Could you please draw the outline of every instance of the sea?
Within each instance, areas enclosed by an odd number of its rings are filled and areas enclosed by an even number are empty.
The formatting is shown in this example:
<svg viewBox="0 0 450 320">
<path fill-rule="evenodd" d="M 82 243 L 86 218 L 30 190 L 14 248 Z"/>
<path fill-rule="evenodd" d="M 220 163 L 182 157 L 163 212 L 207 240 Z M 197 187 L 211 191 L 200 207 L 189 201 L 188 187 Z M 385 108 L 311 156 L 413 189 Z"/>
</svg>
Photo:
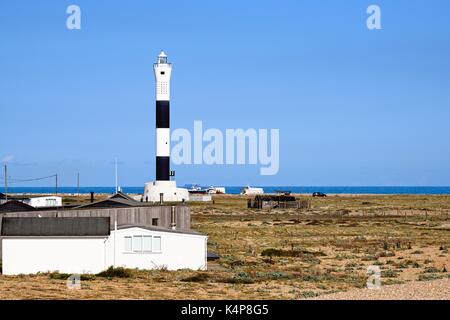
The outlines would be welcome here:
<svg viewBox="0 0 450 320">
<path fill-rule="evenodd" d="M 291 193 L 308 194 L 315 192 L 322 192 L 326 194 L 422 194 L 426 195 L 435 194 L 450 194 L 450 186 L 251 186 L 263 188 L 265 193 L 275 193 L 278 191 L 290 191 Z M 105 194 L 111 194 L 115 192 L 115 187 L 87 187 L 83 186 L 78 189 L 77 187 L 58 187 L 57 193 L 62 194 L 77 194 L 75 193 L 88 194 L 91 192 Z M 55 187 L 8 187 L 8 193 L 12 193 L 19 194 L 23 193 L 30 194 L 54 194 L 56 191 Z M 126 193 L 139 194 L 143 194 L 143 187 L 121 187 L 121 190 Z M 225 186 L 227 194 L 239 194 L 241 190 L 244 186 Z M 5 191 L 0 189 L 0 193 Z"/>
</svg>

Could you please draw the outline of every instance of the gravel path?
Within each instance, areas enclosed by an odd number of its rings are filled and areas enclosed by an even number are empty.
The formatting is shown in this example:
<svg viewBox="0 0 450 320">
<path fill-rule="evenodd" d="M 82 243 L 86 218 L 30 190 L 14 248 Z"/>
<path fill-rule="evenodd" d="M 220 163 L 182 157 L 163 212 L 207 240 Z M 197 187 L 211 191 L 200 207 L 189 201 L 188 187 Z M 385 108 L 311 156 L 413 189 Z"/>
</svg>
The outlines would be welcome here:
<svg viewBox="0 0 450 320">
<path fill-rule="evenodd" d="M 315 300 L 450 300 L 450 279 L 448 278 L 430 281 L 417 281 L 394 285 L 383 286 L 379 289 L 359 289 L 346 292 L 342 292 L 316 297 Z"/>
</svg>

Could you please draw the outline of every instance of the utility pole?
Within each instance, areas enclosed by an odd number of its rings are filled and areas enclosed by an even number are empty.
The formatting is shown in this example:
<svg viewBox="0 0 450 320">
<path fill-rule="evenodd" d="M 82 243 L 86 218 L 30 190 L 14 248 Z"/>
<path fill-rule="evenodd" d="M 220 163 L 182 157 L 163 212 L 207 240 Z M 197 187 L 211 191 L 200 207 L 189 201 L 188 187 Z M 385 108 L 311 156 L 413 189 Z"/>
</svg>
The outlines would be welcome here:
<svg viewBox="0 0 450 320">
<path fill-rule="evenodd" d="M 119 192 L 118 191 L 118 176 L 117 161 L 117 156 L 115 159 L 115 193 Z"/>
<path fill-rule="evenodd" d="M 8 189 L 8 185 L 7 178 L 8 180 L 7 173 L 7 164 L 5 164 L 4 167 L 5 185 L 5 199 L 7 203 L 8 199 L 8 195 L 7 197 Z"/>
<path fill-rule="evenodd" d="M 55 174 L 55 193 L 57 196 L 58 192 L 58 174 Z"/>
<path fill-rule="evenodd" d="M 77 178 L 77 193 L 79 197 L 80 194 L 80 175 L 78 171 Z"/>
</svg>

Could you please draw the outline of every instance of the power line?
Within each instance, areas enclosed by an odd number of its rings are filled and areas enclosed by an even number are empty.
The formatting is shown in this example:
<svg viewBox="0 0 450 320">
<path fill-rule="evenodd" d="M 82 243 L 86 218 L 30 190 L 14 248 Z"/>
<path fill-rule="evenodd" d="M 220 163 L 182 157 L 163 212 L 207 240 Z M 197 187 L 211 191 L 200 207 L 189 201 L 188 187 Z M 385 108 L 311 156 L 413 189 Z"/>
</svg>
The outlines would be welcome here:
<svg viewBox="0 0 450 320">
<path fill-rule="evenodd" d="M 25 182 L 37 181 L 46 179 L 53 178 L 57 176 L 57 174 L 52 175 L 43 177 L 36 178 L 24 179 L 12 178 L 8 178 L 7 180 L 9 183 L 14 182 L 14 183 Z M 5 180 L 5 177 L 0 177 L 1 180 Z"/>
<path fill-rule="evenodd" d="M 12 184 L 19 183 L 37 181 L 43 180 L 51 178 L 55 178 L 55 194 L 58 194 L 58 174 L 55 174 L 43 177 L 34 178 L 26 179 L 8 178 L 6 164 L 5 167 L 5 176 L 0 178 L 1 181 L 2 179 L 5 183 L 5 194 L 7 194 L 7 188 L 8 184 L 14 183 Z"/>
</svg>

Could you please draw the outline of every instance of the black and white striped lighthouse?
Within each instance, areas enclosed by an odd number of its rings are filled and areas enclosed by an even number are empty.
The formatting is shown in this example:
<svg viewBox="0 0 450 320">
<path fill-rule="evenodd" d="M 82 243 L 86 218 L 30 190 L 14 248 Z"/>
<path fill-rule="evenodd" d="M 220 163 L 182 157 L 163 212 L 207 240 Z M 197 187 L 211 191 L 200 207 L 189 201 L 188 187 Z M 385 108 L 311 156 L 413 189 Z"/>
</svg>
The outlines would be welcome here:
<svg viewBox="0 0 450 320">
<path fill-rule="evenodd" d="M 167 60 L 167 55 L 162 51 L 161 51 L 154 66 L 154 72 L 156 83 L 156 181 L 166 181 L 170 180 L 170 89 L 171 65 Z"/>
<path fill-rule="evenodd" d="M 183 188 L 177 188 L 176 181 L 169 179 L 173 175 L 170 169 L 170 82 L 172 65 L 167 60 L 167 55 L 161 51 L 154 66 L 154 72 L 156 83 L 156 180 L 145 184 L 143 196 L 142 200 L 146 202 L 155 202 L 164 201 L 177 202 L 189 200 L 189 193 L 187 189 Z"/>
</svg>

